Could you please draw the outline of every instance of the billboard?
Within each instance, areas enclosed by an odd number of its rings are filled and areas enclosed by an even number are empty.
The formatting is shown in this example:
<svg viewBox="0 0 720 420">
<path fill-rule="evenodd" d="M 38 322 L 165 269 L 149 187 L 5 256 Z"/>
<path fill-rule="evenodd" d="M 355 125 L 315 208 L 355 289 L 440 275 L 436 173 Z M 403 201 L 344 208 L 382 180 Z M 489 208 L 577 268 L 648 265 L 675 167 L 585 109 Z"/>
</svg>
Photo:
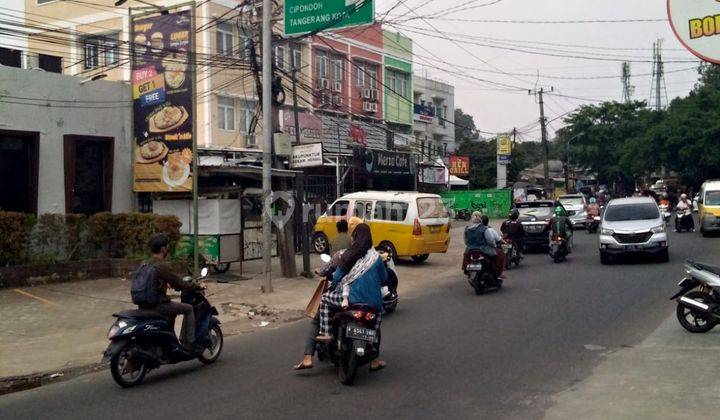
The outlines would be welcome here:
<svg viewBox="0 0 720 420">
<path fill-rule="evenodd" d="M 450 175 L 453 175 L 461 177 L 468 176 L 470 168 L 470 158 L 467 156 L 449 156 L 449 167 Z"/>
<path fill-rule="evenodd" d="M 720 17 L 720 3 L 716 1 L 709 1 L 667 0 L 667 11 L 672 30 L 681 43 L 692 53 L 704 61 L 720 64 Z"/>
<path fill-rule="evenodd" d="M 509 135 L 500 135 L 497 139 L 497 156 L 508 156 L 512 154 L 512 143 L 511 139 Z"/>
<path fill-rule="evenodd" d="M 134 192 L 164 192 L 175 191 L 186 192 L 192 190 L 192 177 L 196 175 L 193 166 L 193 99 L 195 90 L 192 74 L 192 65 L 187 58 L 193 53 L 191 13 L 189 10 L 162 15 L 134 18 L 131 25 L 131 36 L 133 51 L 131 60 L 133 101 L 133 140 Z"/>
</svg>

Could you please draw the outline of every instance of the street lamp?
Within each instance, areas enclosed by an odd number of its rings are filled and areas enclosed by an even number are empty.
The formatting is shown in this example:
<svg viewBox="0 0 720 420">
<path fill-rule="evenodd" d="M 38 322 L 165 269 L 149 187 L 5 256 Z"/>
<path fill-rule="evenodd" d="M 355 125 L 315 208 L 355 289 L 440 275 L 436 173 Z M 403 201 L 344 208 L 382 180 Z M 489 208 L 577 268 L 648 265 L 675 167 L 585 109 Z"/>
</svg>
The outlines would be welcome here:
<svg viewBox="0 0 720 420">
<path fill-rule="evenodd" d="M 156 9 L 162 13 L 167 15 L 167 10 L 155 4 L 148 2 L 144 0 L 134 0 L 134 1 Z M 121 6 L 127 2 L 127 0 L 116 0 L 114 4 L 117 7 Z"/>
<path fill-rule="evenodd" d="M 569 193 L 569 181 L 570 159 L 570 143 L 581 135 L 585 134 L 584 132 L 580 132 L 575 135 L 566 141 L 565 149 L 566 153 L 565 165 L 564 169 L 565 187 L 566 192 Z"/>
</svg>

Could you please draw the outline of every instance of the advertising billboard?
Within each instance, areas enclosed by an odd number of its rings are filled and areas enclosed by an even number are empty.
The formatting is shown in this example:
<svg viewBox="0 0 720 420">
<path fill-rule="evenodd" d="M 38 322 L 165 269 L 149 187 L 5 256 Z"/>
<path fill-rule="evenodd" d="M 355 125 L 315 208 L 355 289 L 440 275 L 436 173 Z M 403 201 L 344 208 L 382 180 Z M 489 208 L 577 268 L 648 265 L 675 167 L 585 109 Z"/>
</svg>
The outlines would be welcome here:
<svg viewBox="0 0 720 420">
<path fill-rule="evenodd" d="M 449 170 L 451 175 L 462 177 L 469 175 L 470 165 L 470 158 L 467 156 L 449 156 Z"/>
<path fill-rule="evenodd" d="M 193 100 L 195 89 L 192 82 L 192 64 L 188 59 L 193 50 L 191 11 L 179 11 L 173 13 L 133 19 L 131 26 L 131 37 L 133 52 L 131 60 L 133 101 L 133 138 L 134 192 L 187 192 L 192 190 L 192 177 L 196 175 L 193 166 Z"/>
<path fill-rule="evenodd" d="M 707 0 L 703 1 L 673 0 L 667 0 L 667 6 L 668 18 L 673 31 L 681 43 L 692 53 L 704 61 L 720 64 L 720 2 Z"/>
</svg>

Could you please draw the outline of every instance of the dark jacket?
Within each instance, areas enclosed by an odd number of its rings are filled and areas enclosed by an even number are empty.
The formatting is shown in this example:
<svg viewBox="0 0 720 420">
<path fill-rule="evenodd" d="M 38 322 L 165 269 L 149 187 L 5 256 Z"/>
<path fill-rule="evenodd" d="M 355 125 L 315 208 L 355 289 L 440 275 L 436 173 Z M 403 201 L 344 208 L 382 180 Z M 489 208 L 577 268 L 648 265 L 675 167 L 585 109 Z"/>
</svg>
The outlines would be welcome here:
<svg viewBox="0 0 720 420">
<path fill-rule="evenodd" d="M 149 263 L 154 265 L 156 272 L 156 277 L 158 289 L 158 294 L 160 302 L 168 302 L 171 300 L 167 295 L 168 286 L 177 291 L 193 291 L 198 289 L 200 287 L 192 283 L 183 281 L 182 278 L 175 274 L 167 262 L 151 258 Z"/>
<path fill-rule="evenodd" d="M 550 224 L 551 232 L 560 236 L 564 238 L 568 238 L 569 232 L 573 231 L 572 230 L 572 224 L 567 216 L 559 216 L 561 217 L 554 216 L 551 220 Z"/>
<path fill-rule="evenodd" d="M 368 271 L 363 274 L 349 285 L 350 289 L 348 299 L 350 304 L 366 304 L 372 306 L 379 314 L 382 310 L 382 295 L 381 288 L 387 285 L 387 270 L 381 258 L 378 258 Z M 337 287 L 341 287 L 341 281 L 346 274 L 342 269 L 338 267 L 334 274 L 333 281 Z"/>
<path fill-rule="evenodd" d="M 517 220 L 505 220 L 501 226 L 501 232 L 508 237 L 511 241 L 518 242 L 522 241 L 525 235 L 525 231 L 523 226 L 521 222 Z"/>
<path fill-rule="evenodd" d="M 495 244 L 490 244 L 486 237 L 487 227 L 481 223 L 473 224 L 466 227 L 464 233 L 464 239 L 466 250 L 477 250 L 486 255 L 492 256 L 496 256 L 496 249 Z"/>
</svg>

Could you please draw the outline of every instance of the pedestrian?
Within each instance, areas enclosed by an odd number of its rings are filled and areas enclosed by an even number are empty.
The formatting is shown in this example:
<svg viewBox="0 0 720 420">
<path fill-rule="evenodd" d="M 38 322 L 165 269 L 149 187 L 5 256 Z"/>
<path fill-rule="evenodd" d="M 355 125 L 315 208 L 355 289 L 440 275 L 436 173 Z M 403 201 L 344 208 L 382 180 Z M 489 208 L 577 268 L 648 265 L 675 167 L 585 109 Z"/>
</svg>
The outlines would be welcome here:
<svg viewBox="0 0 720 420">
<path fill-rule="evenodd" d="M 338 231 L 338 235 L 333 240 L 330 247 L 330 252 L 335 253 L 341 250 L 350 248 L 351 243 L 351 239 L 350 235 L 348 231 L 348 223 L 345 219 L 341 219 L 336 223 L 336 227 Z"/>
</svg>

